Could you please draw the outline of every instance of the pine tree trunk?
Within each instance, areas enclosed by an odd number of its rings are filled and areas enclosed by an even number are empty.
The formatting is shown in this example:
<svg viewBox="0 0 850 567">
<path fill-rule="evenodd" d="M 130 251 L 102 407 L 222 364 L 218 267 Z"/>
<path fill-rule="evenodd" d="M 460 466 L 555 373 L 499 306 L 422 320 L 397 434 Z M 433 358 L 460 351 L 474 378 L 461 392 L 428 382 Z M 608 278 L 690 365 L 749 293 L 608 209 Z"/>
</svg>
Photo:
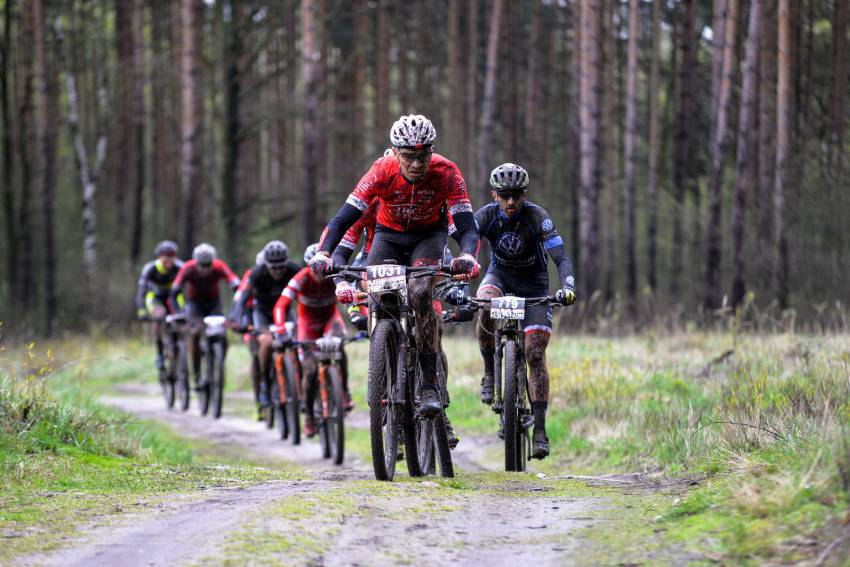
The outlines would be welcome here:
<svg viewBox="0 0 850 567">
<path fill-rule="evenodd" d="M 33 0 L 34 37 L 36 73 L 38 80 L 37 100 L 39 108 L 38 127 L 39 144 L 41 149 L 43 236 L 44 255 L 43 260 L 45 268 L 44 277 L 46 335 L 50 337 L 54 332 L 57 314 L 56 273 L 56 261 L 54 209 L 56 174 L 56 154 L 58 103 L 56 79 L 52 65 L 48 64 L 45 31 L 46 23 L 42 0 Z"/>
<path fill-rule="evenodd" d="M 638 67 L 637 54 L 638 50 L 639 16 L 639 0 L 629 0 L 629 19 L 627 71 L 625 157 L 626 161 L 626 199 L 624 221 L 625 232 L 624 243 L 626 251 L 626 289 L 630 299 L 629 304 L 633 309 L 636 305 L 637 287 L 636 242 L 636 178 L 637 112 L 636 107 Z"/>
<path fill-rule="evenodd" d="M 181 0 L 181 13 L 182 47 L 180 51 L 181 103 L 181 174 L 182 196 L 182 244 L 188 252 L 194 248 L 197 228 L 195 219 L 200 216 L 197 207 L 201 181 L 200 174 L 200 153 L 202 114 L 203 110 L 199 102 L 198 92 L 200 88 L 199 83 L 200 65 L 198 25 L 197 21 L 200 9 L 199 0 Z"/>
<path fill-rule="evenodd" d="M 579 7 L 580 42 L 581 46 L 579 92 L 580 162 L 580 180 L 581 192 L 579 200 L 580 218 L 580 275 L 580 291 L 587 299 L 597 288 L 598 220 L 599 146 L 599 78 L 600 74 L 599 61 L 599 45 L 600 19 L 599 4 L 597 0 L 580 0 Z"/>
<path fill-rule="evenodd" d="M 469 187 L 477 187 L 479 182 L 475 175 L 477 170 L 476 151 L 478 109 L 477 108 L 478 66 L 479 43 L 478 38 L 478 1 L 469 1 L 468 6 L 468 31 L 466 93 L 466 110 L 467 114 L 466 125 L 467 170 L 466 179 Z"/>
<path fill-rule="evenodd" d="M 735 28 L 738 16 L 738 0 L 730 0 L 725 20 L 724 45 L 722 52 L 723 59 L 715 122 L 712 126 L 712 134 L 710 150 L 709 189 L 709 219 L 707 235 L 708 247 L 705 283 L 704 304 L 709 309 L 716 309 L 720 303 L 721 235 L 722 211 L 722 196 L 724 177 L 724 160 L 727 144 L 728 113 L 731 99 L 734 70 L 735 42 L 736 35 Z"/>
<path fill-rule="evenodd" d="M 237 221 L 238 197 L 239 193 L 241 147 L 240 132 L 242 128 L 240 104 L 242 100 L 242 76 L 240 70 L 240 63 L 244 51 L 242 33 L 239 28 L 242 21 L 242 4 L 240 0 L 229 0 L 230 18 L 225 21 L 224 72 L 225 83 L 224 150 L 225 151 L 222 184 L 222 198 L 220 206 L 221 219 L 224 225 L 225 243 L 225 253 L 232 258 L 237 255 L 236 244 L 238 236 Z"/>
<path fill-rule="evenodd" d="M 495 102 L 495 92 L 498 64 L 499 42 L 502 12 L 504 0 L 494 0 L 490 17 L 488 37 L 484 91 L 482 106 L 480 141 L 478 145 L 477 178 L 480 185 L 483 202 L 489 202 L 491 198 L 488 179 L 489 177 L 490 157 L 493 135 L 493 118 Z"/>
<path fill-rule="evenodd" d="M 319 237 L 316 211 L 318 183 L 317 175 L 319 164 L 318 139 L 319 118 L 318 109 L 319 101 L 316 87 L 317 79 L 318 48 L 317 41 L 317 26 L 318 6 L 315 0 L 302 0 L 302 79 L 304 91 L 304 154 L 303 158 L 304 170 L 303 193 L 304 197 L 303 220 L 303 239 L 308 244 L 316 241 Z M 378 112 L 387 110 L 378 104 Z"/>
<path fill-rule="evenodd" d="M 18 240 L 16 234 L 15 203 L 14 196 L 12 150 L 12 134 L 13 128 L 10 122 L 9 61 L 11 46 L 11 2 L 7 1 L 4 5 L 3 16 L 3 37 L 0 46 L 0 119 L 2 123 L 2 169 L 3 213 L 6 226 L 6 256 L 7 270 L 6 275 L 8 290 L 7 302 L 9 306 L 15 307 L 16 289 L 16 274 L 18 267 Z M 7 314 L 13 317 L 14 313 Z"/>
<path fill-rule="evenodd" d="M 539 76 L 540 72 L 540 42 L 543 4 L 535 1 L 532 12 L 531 34 L 528 45 L 528 52 L 523 135 L 524 142 L 522 159 L 530 170 L 538 172 L 537 175 L 542 177 L 543 173 L 542 168 L 538 167 L 540 151 L 538 111 L 541 107 L 540 100 Z"/>
<path fill-rule="evenodd" d="M 374 138 L 372 154 L 377 153 L 387 144 L 388 133 L 391 124 L 390 120 L 395 120 L 389 108 L 389 101 L 390 95 L 389 90 L 390 84 L 389 51 L 390 47 L 389 40 L 390 33 L 389 2 L 385 0 L 379 0 L 377 8 L 377 30 L 375 60 L 376 75 L 375 80 L 375 104 L 373 134 Z M 404 109 L 405 114 L 410 113 Z"/>
<path fill-rule="evenodd" d="M 657 229 L 658 207 L 658 169 L 660 125 L 659 108 L 659 70 L 660 48 L 660 24 L 661 0 L 653 0 L 652 7 L 651 52 L 650 76 L 647 94 L 649 103 L 649 131 L 648 154 L 647 189 L 647 245 L 648 255 L 647 276 L 649 286 L 653 293 L 657 292 Z"/>
<path fill-rule="evenodd" d="M 168 150 L 169 138 L 167 128 L 166 102 L 168 93 L 166 80 L 170 75 L 161 76 L 160 70 L 170 66 L 163 44 L 167 36 L 166 26 L 168 17 L 166 0 L 155 0 L 151 5 L 153 61 L 152 72 L 149 79 L 152 89 L 153 117 L 153 152 L 152 189 L 154 209 L 159 215 L 171 208 L 167 198 L 173 191 L 168 164 Z M 168 218 L 155 218 L 154 226 L 159 235 L 173 230 Z M 176 234 L 169 237 L 176 240 Z"/>
<path fill-rule="evenodd" d="M 776 110 L 775 106 L 776 88 L 775 84 L 776 70 L 776 8 L 774 2 L 767 2 L 764 7 L 765 12 L 761 29 L 761 40 L 759 70 L 759 114 L 758 205 L 758 237 L 761 250 L 768 250 L 771 242 L 772 208 L 772 199 L 775 180 L 775 152 L 774 141 L 776 122 Z M 764 266 L 768 272 L 770 265 Z"/>
<path fill-rule="evenodd" d="M 117 161 L 114 165 L 115 169 L 112 174 L 116 215 L 118 226 L 124 227 L 128 226 L 126 215 L 126 200 L 128 185 L 132 178 L 130 167 L 130 157 L 133 122 L 132 107 L 132 53 L 133 49 L 132 30 L 132 0 L 114 0 L 115 22 L 115 45 L 118 68 L 114 78 L 115 84 L 115 105 L 118 115 L 114 156 Z"/>
<path fill-rule="evenodd" d="M 21 5 L 20 47 L 21 46 L 19 65 L 22 73 L 22 91 L 18 107 L 18 115 L 17 158 L 21 171 L 20 198 L 18 212 L 18 223 L 20 239 L 20 250 L 33 250 L 33 234 L 31 197 L 33 193 L 33 166 L 32 153 L 35 143 L 31 126 L 34 122 L 33 94 L 34 84 L 33 54 L 34 36 L 34 28 L 33 0 L 24 0 Z M 16 289 L 18 293 L 13 299 L 21 305 L 30 305 L 33 300 L 32 293 L 34 288 L 33 277 L 33 253 L 20 255 L 19 265 L 15 272 L 18 276 Z"/>
<path fill-rule="evenodd" d="M 458 129 L 459 125 L 463 124 L 463 98 L 464 92 L 462 84 L 460 34 L 460 0 L 449 0 L 448 7 L 448 41 L 447 45 L 448 59 L 448 124 L 452 124 L 453 133 L 446 142 L 448 154 L 453 160 L 458 160 L 463 148 L 462 141 L 463 128 Z M 404 10 L 400 7 L 398 13 Z M 407 112 L 404 107 L 401 112 Z"/>
<path fill-rule="evenodd" d="M 616 127 L 619 121 L 617 115 L 617 88 L 615 78 L 617 66 L 617 31 L 615 25 L 615 10 L 618 0 L 599 0 L 601 21 L 600 34 L 600 87 L 599 92 L 600 106 L 598 158 L 600 166 L 598 197 L 597 219 L 601 216 L 611 219 L 617 219 L 616 195 L 618 188 L 619 147 Z M 607 222 L 598 229 L 602 247 L 602 259 L 597 269 L 603 275 L 600 287 L 607 302 L 614 298 L 614 277 L 617 263 L 615 259 L 615 222 Z M 602 163 L 607 167 L 601 168 Z"/>
<path fill-rule="evenodd" d="M 737 307 L 743 300 L 745 293 L 744 233 L 746 221 L 747 195 L 752 192 L 755 171 L 751 162 L 755 154 L 755 132 L 754 125 L 758 88 L 757 65 L 758 67 L 760 29 L 762 22 L 763 0 L 751 0 L 743 73 L 743 80 L 738 127 L 736 169 L 737 173 L 732 218 L 733 251 L 733 274 L 731 296 L 733 306 Z"/>
<path fill-rule="evenodd" d="M 846 161 L 846 157 L 844 145 L 844 126 L 847 109 L 847 101 L 846 97 L 847 85 L 847 0 L 834 0 L 833 33 L 833 56 L 832 87 L 830 109 L 830 125 L 832 146 L 830 153 L 831 162 L 836 155 L 839 159 Z"/>
<path fill-rule="evenodd" d="M 143 233 L 144 192 L 145 182 L 145 116 L 144 93 L 145 85 L 144 62 L 144 3 L 140 0 L 132 0 L 131 35 L 132 40 L 131 71 L 131 100 L 133 136 L 134 180 L 134 202 L 132 232 L 130 255 L 131 266 L 136 266 L 140 257 Z"/>
<path fill-rule="evenodd" d="M 789 179 L 790 163 L 790 135 L 791 121 L 790 108 L 792 100 L 791 25 L 789 12 L 791 0 L 779 0 L 778 17 L 777 56 L 777 75 L 776 156 L 774 198 L 774 220 L 773 225 L 775 262 L 773 273 L 776 280 L 777 297 L 782 308 L 788 307 L 788 275 L 787 246 L 783 223 L 785 190 Z"/>
</svg>

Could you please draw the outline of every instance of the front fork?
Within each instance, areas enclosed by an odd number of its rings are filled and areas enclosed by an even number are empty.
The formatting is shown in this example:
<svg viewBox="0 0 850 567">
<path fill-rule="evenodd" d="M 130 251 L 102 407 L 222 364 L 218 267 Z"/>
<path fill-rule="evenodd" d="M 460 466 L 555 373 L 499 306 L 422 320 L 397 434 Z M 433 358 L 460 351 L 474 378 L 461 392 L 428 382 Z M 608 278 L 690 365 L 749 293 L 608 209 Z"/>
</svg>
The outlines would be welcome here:
<svg viewBox="0 0 850 567">
<path fill-rule="evenodd" d="M 328 419 L 330 415 L 329 400 L 327 384 L 327 364 L 323 363 L 320 363 L 319 368 L 319 387 L 322 410 L 322 419 Z"/>
<path fill-rule="evenodd" d="M 496 328 L 495 333 L 494 370 L 495 399 L 492 408 L 495 413 L 501 414 L 503 406 L 503 374 L 502 369 L 504 345 L 502 331 Z"/>
</svg>

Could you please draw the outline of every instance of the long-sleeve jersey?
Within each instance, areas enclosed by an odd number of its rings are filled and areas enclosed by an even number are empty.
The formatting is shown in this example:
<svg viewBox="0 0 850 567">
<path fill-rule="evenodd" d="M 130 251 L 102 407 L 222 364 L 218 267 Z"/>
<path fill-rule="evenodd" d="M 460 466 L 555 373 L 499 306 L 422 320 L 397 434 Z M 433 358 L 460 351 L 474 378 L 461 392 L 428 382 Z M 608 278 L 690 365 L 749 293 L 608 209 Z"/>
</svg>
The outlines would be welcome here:
<svg viewBox="0 0 850 567">
<path fill-rule="evenodd" d="M 164 267 L 159 259 L 147 263 L 143 268 L 138 283 L 135 300 L 137 309 L 141 309 L 145 307 L 145 297 L 149 291 L 161 298 L 166 299 L 170 292 L 173 283 L 184 262 L 175 259 L 173 267 L 169 270 Z"/>
<path fill-rule="evenodd" d="M 419 232 L 438 225 L 446 214 L 451 214 L 459 232 L 463 252 L 474 253 L 477 247 L 478 237 L 472 217 L 472 209 L 464 179 L 454 163 L 439 154 L 433 154 L 424 178 L 419 183 L 411 183 L 402 175 L 395 156 L 387 156 L 376 160 L 370 169 L 361 179 L 340 209 L 325 229 L 319 244 L 319 250 L 333 251 L 342 239 L 345 233 L 364 213 L 375 200 L 379 201 L 376 223 L 397 232 Z"/>
<path fill-rule="evenodd" d="M 257 265 L 247 272 L 242 279 L 234 299 L 232 318 L 239 320 L 249 297 L 253 297 L 255 307 L 264 313 L 271 314 L 276 302 L 290 280 L 300 269 L 298 265 L 292 262 L 288 262 L 279 280 L 273 277 L 265 264 Z"/>
<path fill-rule="evenodd" d="M 293 301 L 298 300 L 297 312 L 299 323 L 303 321 L 324 321 L 330 319 L 336 311 L 336 305 L 335 284 L 331 278 L 320 279 L 314 276 L 310 268 L 306 267 L 299 271 L 288 283 L 274 306 L 274 321 L 277 326 L 284 326 L 286 313 Z"/>
<path fill-rule="evenodd" d="M 481 237 L 487 239 L 492 249 L 490 270 L 498 270 L 519 278 L 544 278 L 547 272 L 547 256 L 552 258 L 558 269 L 562 287 L 573 289 L 575 284 L 572 263 L 566 253 L 563 240 L 547 211 L 538 205 L 526 201 L 521 209 L 511 217 L 502 212 L 497 203 L 490 203 L 476 211 L 475 218 Z"/>
<path fill-rule="evenodd" d="M 219 283 L 225 280 L 234 290 L 238 287 L 240 280 L 223 260 L 215 259 L 212 264 L 211 270 L 203 274 L 199 270 L 196 260 L 189 260 L 183 265 L 174 281 L 171 292 L 172 300 L 182 289 L 188 301 L 211 301 L 219 298 Z"/>
</svg>

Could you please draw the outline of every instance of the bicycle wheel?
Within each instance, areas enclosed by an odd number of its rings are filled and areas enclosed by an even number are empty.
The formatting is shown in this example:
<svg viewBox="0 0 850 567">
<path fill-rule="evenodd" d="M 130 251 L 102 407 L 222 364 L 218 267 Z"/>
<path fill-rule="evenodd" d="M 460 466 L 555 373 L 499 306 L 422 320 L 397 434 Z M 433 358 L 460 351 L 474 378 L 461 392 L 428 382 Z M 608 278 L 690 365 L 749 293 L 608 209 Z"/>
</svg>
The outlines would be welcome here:
<svg viewBox="0 0 850 567">
<path fill-rule="evenodd" d="M 284 369 L 286 377 L 286 384 L 287 402 L 285 410 L 288 433 L 293 445 L 300 444 L 301 435 L 300 422 L 300 402 L 296 385 L 296 381 L 300 375 L 297 372 L 293 358 L 294 355 L 291 352 L 284 356 Z"/>
<path fill-rule="evenodd" d="M 324 418 L 321 397 L 321 385 L 317 386 L 318 392 L 314 403 L 313 414 L 316 420 L 316 431 L 320 446 L 323 458 L 328 459 L 332 457 L 332 452 L 330 437 L 330 428 L 329 419 Z"/>
<path fill-rule="evenodd" d="M 503 407 L 505 452 L 505 471 L 516 471 L 518 460 L 518 440 L 520 436 L 520 423 L 518 423 L 517 400 L 517 344 L 512 340 L 507 340 L 504 349 L 504 388 L 503 397 L 504 403 Z"/>
<path fill-rule="evenodd" d="M 344 459 L 344 448 L 345 444 L 344 425 L 344 420 L 345 414 L 343 402 L 343 381 L 339 367 L 335 366 L 328 367 L 329 405 L 329 417 L 328 421 L 329 439 L 328 439 L 335 465 L 341 465 Z"/>
<path fill-rule="evenodd" d="M 160 370 L 159 375 L 160 384 L 167 410 L 173 408 L 175 401 L 175 380 L 177 368 L 175 348 L 171 342 L 166 342 L 164 352 L 164 368 Z"/>
<path fill-rule="evenodd" d="M 201 342 L 201 375 L 199 382 L 203 387 L 199 385 L 197 389 L 199 413 L 202 417 L 208 414 L 210 403 L 211 385 L 213 378 L 213 367 L 214 361 L 211 349 L 211 345 L 209 342 L 203 343 L 208 340 L 202 337 Z"/>
<path fill-rule="evenodd" d="M 177 347 L 178 351 L 177 358 L 177 373 L 176 388 L 179 401 L 179 408 L 184 412 L 188 410 L 190 402 L 189 379 L 188 361 L 187 354 L 187 349 L 185 341 L 181 339 L 178 343 Z"/>
<path fill-rule="evenodd" d="M 222 415 L 223 399 L 223 391 L 225 379 L 224 356 L 225 358 L 225 346 L 223 342 L 218 340 L 213 343 L 213 378 L 211 386 L 212 390 L 212 395 L 213 417 L 218 420 Z"/>
<path fill-rule="evenodd" d="M 394 477 L 398 448 L 398 409 L 393 399 L 398 369 L 398 345 L 395 327 L 390 320 L 379 320 L 375 326 L 370 342 L 368 372 L 368 397 L 369 401 L 371 449 L 374 472 L 377 480 L 391 481 Z"/>
<path fill-rule="evenodd" d="M 432 427 L 435 444 L 437 458 L 440 468 L 441 477 L 453 477 L 454 475 L 450 448 L 448 442 L 445 420 L 445 415 L 442 409 L 432 420 Z M 438 380 L 441 385 L 445 383 L 445 379 L 443 375 L 442 362 L 438 356 L 437 366 Z"/>
<path fill-rule="evenodd" d="M 416 419 L 417 449 L 420 471 L 424 475 L 431 475 L 435 474 L 435 459 L 434 436 L 433 430 L 434 426 L 433 420 L 420 419 Z"/>
<path fill-rule="evenodd" d="M 277 382 L 267 377 L 267 386 L 269 394 L 269 404 L 263 409 L 265 424 L 268 430 L 274 428 L 277 410 L 279 403 L 279 395 Z"/>
</svg>

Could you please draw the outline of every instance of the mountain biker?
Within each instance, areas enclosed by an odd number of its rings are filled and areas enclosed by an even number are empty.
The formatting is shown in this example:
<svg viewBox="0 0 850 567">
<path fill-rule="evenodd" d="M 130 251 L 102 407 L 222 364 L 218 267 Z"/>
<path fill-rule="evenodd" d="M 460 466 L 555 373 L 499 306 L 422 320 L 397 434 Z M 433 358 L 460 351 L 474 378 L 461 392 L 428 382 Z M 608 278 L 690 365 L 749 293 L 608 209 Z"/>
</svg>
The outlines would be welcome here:
<svg viewBox="0 0 850 567">
<path fill-rule="evenodd" d="M 135 299 L 138 319 L 150 318 L 152 332 L 156 338 L 157 353 L 156 360 L 157 369 L 163 370 L 163 336 L 164 328 L 163 321 L 166 315 L 173 312 L 169 306 L 168 299 L 172 284 L 183 264 L 177 257 L 178 247 L 176 243 L 165 239 L 155 247 L 154 254 L 158 259 L 149 262 L 142 268 Z"/>
<path fill-rule="evenodd" d="M 184 312 L 189 319 L 200 320 L 209 315 L 222 315 L 222 309 L 219 290 L 219 282 L 226 281 L 235 291 L 241 281 L 224 261 L 218 259 L 216 249 L 208 243 L 201 243 L 193 249 L 192 259 L 184 263 L 173 283 L 169 299 L 172 309 L 176 304 L 177 294 L 183 291 L 185 296 L 185 305 Z M 200 381 L 200 355 L 199 340 L 200 328 L 193 324 L 189 344 L 189 349 L 193 365 L 193 373 L 197 387 L 204 387 Z"/>
<path fill-rule="evenodd" d="M 314 340 L 327 336 L 342 336 L 344 332 L 344 323 L 336 303 L 335 286 L 331 278 L 315 274 L 308 266 L 296 273 L 288 283 L 274 306 L 274 323 L 282 329 L 285 322 L 286 313 L 293 301 L 297 301 L 297 340 L 302 341 Z M 299 348 L 299 357 L 302 369 L 302 387 L 305 394 L 305 416 L 304 433 L 308 438 L 316 434 L 316 421 L 313 411 L 313 406 L 318 387 L 318 363 L 312 349 Z M 341 363 L 343 378 L 344 409 L 349 412 L 353 407 L 348 385 L 347 358 L 343 352 Z M 307 266 L 316 254 L 318 245 L 313 243 L 305 250 L 304 261 Z M 283 330 L 279 335 L 284 343 L 288 339 Z"/>
<path fill-rule="evenodd" d="M 391 128 L 392 155 L 376 160 L 326 227 L 319 244 L 319 250 L 310 265 L 314 272 L 325 275 L 333 270 L 334 262 L 330 255 L 347 231 L 374 201 L 380 201 L 373 244 L 367 259 L 369 266 L 392 261 L 411 266 L 439 266 L 447 236 L 447 212 L 452 215 L 459 232 L 462 254 L 452 261 L 452 272 L 477 274 L 478 266 L 475 255 L 477 249 L 478 237 L 464 179 L 456 165 L 441 155 L 432 152 L 436 131 L 430 120 L 420 115 L 407 115 L 399 118 Z M 442 409 L 436 378 L 436 360 L 439 352 L 437 320 L 431 301 L 435 277 L 411 279 L 409 296 L 417 318 L 416 336 L 423 379 L 420 390 L 417 412 L 424 417 L 432 417 Z"/>
<path fill-rule="evenodd" d="M 559 302 L 568 305 L 575 301 L 575 283 L 572 264 L 565 250 L 563 241 L 547 211 L 524 198 L 530 181 L 526 169 L 511 163 L 504 163 L 491 172 L 490 181 L 494 201 L 476 211 L 475 216 L 482 237 L 487 239 L 492 249 L 490 265 L 477 291 L 477 298 L 491 298 L 511 294 L 521 297 L 536 297 L 548 295 L 547 256 L 552 258 L 558 270 L 561 287 L 555 294 Z M 549 378 L 545 355 L 551 332 L 552 306 L 528 306 L 522 324 L 525 336 L 525 351 L 529 369 L 529 390 L 534 423 L 532 442 L 532 457 L 542 459 L 549 455 L 549 442 L 544 428 L 549 396 Z M 492 405 L 494 394 L 494 323 L 486 309 L 481 314 L 477 326 L 477 335 L 485 370 L 481 385 L 481 402 Z"/>
<path fill-rule="evenodd" d="M 258 257 L 259 261 L 243 278 L 234 298 L 230 319 L 244 328 L 244 318 L 249 298 L 253 299 L 253 305 L 250 311 L 250 320 L 254 330 L 260 333 L 256 337 L 259 366 L 259 374 L 252 377 L 256 402 L 262 407 L 267 406 L 270 402 L 267 382 L 259 377 L 266 377 L 272 362 L 272 335 L 268 328 L 273 322 L 273 312 L 275 304 L 289 281 L 301 269 L 296 263 L 289 261 L 288 248 L 284 241 L 274 240 L 267 243 Z"/>
<path fill-rule="evenodd" d="M 347 264 L 362 235 L 365 239 L 362 250 L 357 256 L 353 265 L 364 265 L 366 257 L 371 250 L 380 203 L 376 199 L 350 229 L 346 232 L 341 241 L 332 254 L 332 259 L 335 265 L 343 265 Z M 353 305 L 356 294 L 356 290 L 353 284 L 343 277 L 335 277 L 337 298 L 340 302 L 352 304 L 348 310 L 350 322 L 358 329 L 365 330 L 368 322 L 368 313 L 363 305 Z M 445 424 L 448 442 L 451 449 L 455 448 L 461 439 L 454 429 L 446 412 L 444 410 Z M 439 299 L 434 299 L 432 303 L 437 316 L 438 336 L 441 342 L 442 336 L 442 305 Z M 448 234 L 460 244 L 460 238 L 456 227 L 450 214 L 447 214 Z M 442 257 L 442 264 L 450 264 L 453 258 L 446 244 Z M 440 355 L 442 360 L 444 375 L 448 379 L 448 363 L 444 352 L 440 348 Z M 449 400 L 443 400 L 446 406 Z"/>
</svg>

